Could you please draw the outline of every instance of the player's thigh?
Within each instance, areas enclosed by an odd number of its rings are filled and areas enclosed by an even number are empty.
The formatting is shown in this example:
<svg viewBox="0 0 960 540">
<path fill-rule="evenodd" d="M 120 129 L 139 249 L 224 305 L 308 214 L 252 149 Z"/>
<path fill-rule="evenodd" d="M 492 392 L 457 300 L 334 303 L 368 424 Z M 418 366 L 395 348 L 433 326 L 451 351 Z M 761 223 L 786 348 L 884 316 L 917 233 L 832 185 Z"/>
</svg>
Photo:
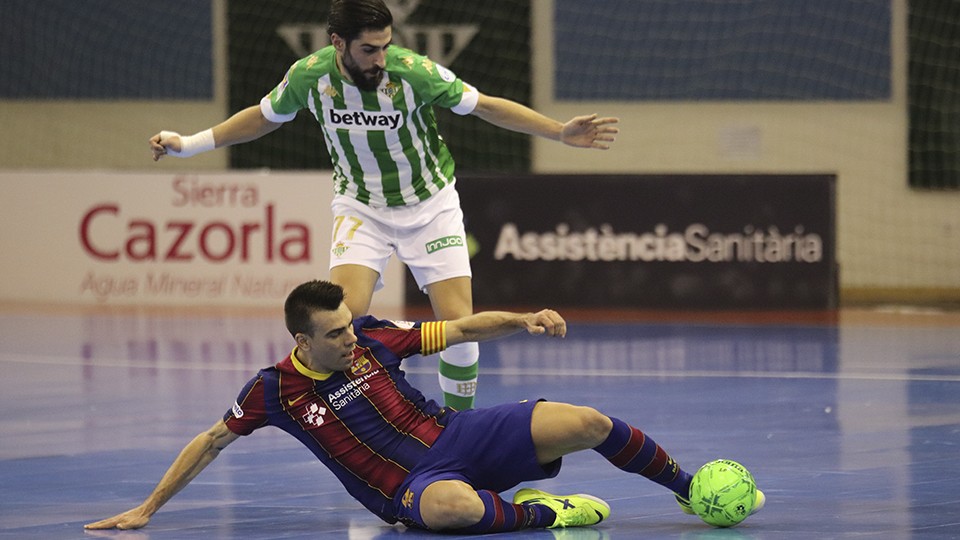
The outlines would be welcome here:
<svg viewBox="0 0 960 540">
<path fill-rule="evenodd" d="M 393 230 L 376 217 L 376 209 L 366 208 L 358 208 L 352 205 L 334 202 L 331 207 L 333 220 L 330 255 L 330 268 L 346 264 L 357 264 L 369 267 L 382 274 L 388 260 L 395 250 L 395 235 Z"/>
<path fill-rule="evenodd" d="M 373 209 L 358 209 L 348 204 L 334 203 L 332 207 L 333 221 L 330 256 L 330 280 L 344 287 L 347 297 L 345 301 L 356 317 L 367 313 L 373 292 L 383 287 L 382 275 L 387 264 L 395 249 L 392 231 L 375 218 Z"/>
<path fill-rule="evenodd" d="M 451 320 L 467 316 L 473 313 L 472 286 L 472 277 L 455 277 L 426 285 L 426 289 L 436 318 L 442 320 Z"/>
<path fill-rule="evenodd" d="M 412 226 L 405 228 L 398 237 L 396 256 L 409 268 L 420 290 L 428 291 L 430 285 L 457 278 L 472 278 L 462 211 L 458 206 L 447 205 L 435 212 L 430 219 L 418 219 Z M 460 287 L 460 296 L 465 299 L 470 287 Z M 431 207 L 424 210 L 433 211 L 437 208 Z"/>
<path fill-rule="evenodd" d="M 593 408 L 561 403 L 544 401 L 536 404 L 531 419 L 531 433 L 539 463 L 549 463 L 569 453 L 596 447 L 606 439 L 612 429 L 613 424 L 609 418 Z"/>
<path fill-rule="evenodd" d="M 373 293 L 380 279 L 380 273 L 369 267 L 357 264 L 344 264 L 330 268 L 330 281 L 339 285 L 344 288 L 344 302 L 351 311 L 354 317 L 358 317 L 368 313 Z"/>
</svg>

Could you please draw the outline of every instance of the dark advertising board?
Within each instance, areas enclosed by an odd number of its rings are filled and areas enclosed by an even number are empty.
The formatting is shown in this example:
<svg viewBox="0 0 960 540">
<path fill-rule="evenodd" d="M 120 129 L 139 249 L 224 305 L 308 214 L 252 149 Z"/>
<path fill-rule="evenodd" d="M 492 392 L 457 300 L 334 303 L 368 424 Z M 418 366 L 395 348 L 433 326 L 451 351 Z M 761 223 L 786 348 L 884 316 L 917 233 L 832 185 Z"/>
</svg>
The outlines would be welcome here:
<svg viewBox="0 0 960 540">
<path fill-rule="evenodd" d="M 835 257 L 835 175 L 815 174 L 807 175 L 575 175 L 507 177 L 460 176 L 457 185 L 461 198 L 472 257 L 474 302 L 477 306 L 507 305 L 665 309 L 831 309 L 837 306 L 837 267 Z M 407 304 L 422 305 L 428 301 L 408 276 Z"/>
<path fill-rule="evenodd" d="M 530 102 L 530 3 L 513 0 L 474 0 L 470 2 L 452 2 L 444 0 L 385 0 L 393 16 L 393 44 L 410 49 L 453 71 L 460 78 L 483 91 L 524 103 Z M 256 104 L 279 83 L 292 63 L 328 45 L 327 20 L 331 0 L 287 0 L 280 2 L 265 2 L 261 0 L 230 0 L 227 4 L 228 25 L 229 108 L 232 113 Z M 444 137 L 459 165 L 478 171 L 528 171 L 530 144 L 527 135 L 505 131 L 493 125 L 457 115 L 438 106 L 436 112 Z M 331 164 L 317 120 L 307 111 L 302 112 L 281 129 L 261 139 L 229 148 L 231 168 L 310 169 L 329 169 Z"/>
</svg>

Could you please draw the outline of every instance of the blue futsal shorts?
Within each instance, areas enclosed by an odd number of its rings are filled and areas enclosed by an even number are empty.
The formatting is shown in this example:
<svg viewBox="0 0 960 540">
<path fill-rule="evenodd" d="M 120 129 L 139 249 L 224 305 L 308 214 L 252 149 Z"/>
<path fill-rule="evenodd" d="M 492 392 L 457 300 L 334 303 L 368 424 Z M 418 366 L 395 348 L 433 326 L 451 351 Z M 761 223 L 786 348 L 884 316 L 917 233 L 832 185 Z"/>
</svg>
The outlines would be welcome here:
<svg viewBox="0 0 960 540">
<path fill-rule="evenodd" d="M 420 497 L 428 485 L 441 480 L 461 480 L 477 490 L 505 491 L 521 483 L 555 477 L 561 468 L 560 459 L 543 466 L 538 463 L 531 433 L 531 416 L 536 402 L 525 401 L 500 405 L 495 407 L 461 411 L 449 423 L 418 465 L 414 467 L 399 488 L 393 500 L 395 515 L 399 521 L 410 527 L 425 528 L 420 512 Z"/>
</svg>

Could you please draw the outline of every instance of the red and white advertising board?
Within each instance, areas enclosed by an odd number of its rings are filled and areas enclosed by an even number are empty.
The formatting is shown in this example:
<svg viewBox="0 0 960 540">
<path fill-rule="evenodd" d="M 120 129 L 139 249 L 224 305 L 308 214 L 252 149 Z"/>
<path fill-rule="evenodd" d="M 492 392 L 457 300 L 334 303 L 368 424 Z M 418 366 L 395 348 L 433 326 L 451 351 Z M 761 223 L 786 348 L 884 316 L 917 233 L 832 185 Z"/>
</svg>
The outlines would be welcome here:
<svg viewBox="0 0 960 540">
<path fill-rule="evenodd" d="M 291 288 L 304 281 L 328 276 L 332 188 L 328 171 L 267 173 L 165 174 L 109 172 L 10 172 L 0 172 L 2 273 L 0 301 L 69 304 L 250 306 L 279 307 Z M 394 307 L 403 306 L 402 267 L 394 263 L 383 276 L 387 286 L 375 295 L 374 306 Z"/>
</svg>

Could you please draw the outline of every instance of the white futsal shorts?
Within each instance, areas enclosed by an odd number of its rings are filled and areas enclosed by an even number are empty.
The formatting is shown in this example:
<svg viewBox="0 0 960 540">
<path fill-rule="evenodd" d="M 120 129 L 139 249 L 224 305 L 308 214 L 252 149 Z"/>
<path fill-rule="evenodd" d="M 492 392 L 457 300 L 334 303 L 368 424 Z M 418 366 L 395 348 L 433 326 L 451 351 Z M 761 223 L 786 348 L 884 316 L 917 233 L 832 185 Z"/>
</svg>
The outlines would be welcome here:
<svg viewBox="0 0 960 540">
<path fill-rule="evenodd" d="M 338 195 L 334 197 L 331 207 L 333 216 L 330 268 L 346 264 L 362 265 L 377 271 L 380 275 L 375 290 L 383 287 L 382 277 L 390 256 L 395 254 L 410 270 L 421 290 L 430 284 L 456 277 L 472 277 L 459 196 L 453 185 L 449 185 L 426 200 L 413 206 L 372 208 L 349 197 Z"/>
</svg>

